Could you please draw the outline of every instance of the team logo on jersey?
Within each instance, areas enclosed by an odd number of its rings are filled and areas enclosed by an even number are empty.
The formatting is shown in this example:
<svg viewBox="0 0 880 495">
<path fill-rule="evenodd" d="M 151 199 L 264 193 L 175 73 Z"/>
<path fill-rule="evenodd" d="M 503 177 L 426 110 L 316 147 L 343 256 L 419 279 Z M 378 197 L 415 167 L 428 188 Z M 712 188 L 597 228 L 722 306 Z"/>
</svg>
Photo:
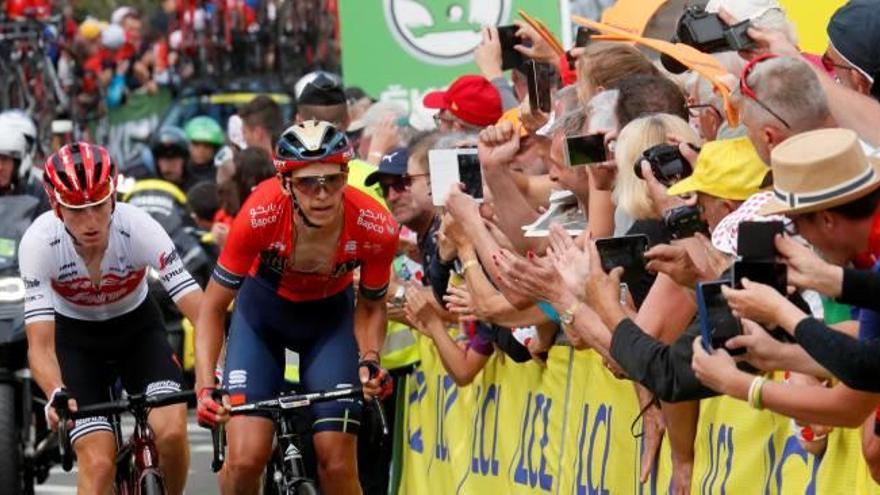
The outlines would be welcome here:
<svg viewBox="0 0 880 495">
<path fill-rule="evenodd" d="M 179 259 L 179 255 L 176 250 L 172 250 L 171 252 L 167 254 L 163 251 L 159 257 L 159 271 L 163 271 L 167 267 Z"/>
<path fill-rule="evenodd" d="M 253 207 L 249 210 L 249 214 L 252 228 L 261 228 L 276 222 L 278 219 L 278 214 L 279 208 L 273 204 L 266 205 L 261 205 Z"/>
<path fill-rule="evenodd" d="M 40 281 L 37 279 L 30 278 L 26 277 L 22 277 L 22 280 L 26 289 L 32 289 L 36 288 L 40 286 Z"/>
<path fill-rule="evenodd" d="M 384 11 L 389 30 L 403 49 L 422 62 L 441 65 L 456 65 L 465 63 L 472 59 L 472 52 L 481 42 L 481 27 L 487 25 L 499 25 L 510 16 L 511 0 L 384 0 Z"/>
<path fill-rule="evenodd" d="M 354 254 L 357 250 L 357 241 L 351 240 L 345 243 L 344 250 L 347 254 Z"/>
</svg>

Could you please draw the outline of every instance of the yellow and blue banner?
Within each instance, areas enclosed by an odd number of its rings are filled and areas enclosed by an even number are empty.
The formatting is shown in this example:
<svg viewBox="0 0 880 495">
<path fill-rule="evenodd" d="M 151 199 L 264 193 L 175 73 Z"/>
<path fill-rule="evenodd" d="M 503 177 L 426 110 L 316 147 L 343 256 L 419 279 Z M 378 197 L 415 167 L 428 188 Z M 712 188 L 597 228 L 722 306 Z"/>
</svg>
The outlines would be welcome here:
<svg viewBox="0 0 880 495">
<path fill-rule="evenodd" d="M 670 493 L 671 464 L 668 443 L 664 441 L 657 466 L 646 484 L 639 483 L 642 441 L 633 435 L 641 430 L 638 404 L 632 382 L 615 379 L 603 365 L 600 355 L 555 345 L 544 368 L 535 363 L 517 364 L 496 353 L 470 386 L 459 387 L 447 376 L 431 341 L 420 336 L 421 365 L 407 378 L 402 477 L 399 494 L 648 494 Z M 745 403 L 725 396 L 701 401 L 691 491 L 696 494 L 880 494 L 880 487 L 871 480 L 861 453 L 860 430 L 836 429 L 830 434 L 826 453 L 819 458 L 804 451 L 793 434 L 789 419 L 771 412 L 753 410 Z"/>
</svg>

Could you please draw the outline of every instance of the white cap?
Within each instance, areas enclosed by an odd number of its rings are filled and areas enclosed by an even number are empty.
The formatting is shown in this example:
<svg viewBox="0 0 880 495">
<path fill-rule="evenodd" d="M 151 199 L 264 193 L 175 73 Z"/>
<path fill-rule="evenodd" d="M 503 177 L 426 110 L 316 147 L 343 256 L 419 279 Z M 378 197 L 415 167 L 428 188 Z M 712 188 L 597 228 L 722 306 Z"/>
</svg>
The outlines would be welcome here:
<svg viewBox="0 0 880 495">
<path fill-rule="evenodd" d="M 710 0 L 706 6 L 706 11 L 712 13 L 717 13 L 722 8 L 731 14 L 738 21 L 749 20 L 753 20 L 761 16 L 769 10 L 774 9 L 783 10 L 778 0 Z"/>
<path fill-rule="evenodd" d="M 227 136 L 230 142 L 235 145 L 240 149 L 247 149 L 247 144 L 244 138 L 243 129 L 243 122 L 240 116 L 236 114 L 232 114 L 227 121 Z"/>
<path fill-rule="evenodd" d="M 121 25 L 124 18 L 129 15 L 137 13 L 134 8 L 128 6 L 124 6 L 116 9 L 112 12 L 111 17 L 111 24 L 117 25 Z"/>
<path fill-rule="evenodd" d="M 101 35 L 101 42 L 103 46 L 111 50 L 117 50 L 125 43 L 126 37 L 123 28 L 116 24 L 111 24 L 104 29 Z"/>
<path fill-rule="evenodd" d="M 397 119 L 409 116 L 403 104 L 395 101 L 379 101 L 370 106 L 364 114 L 358 119 L 350 123 L 348 128 L 348 132 L 352 132 L 373 127 L 380 122 L 388 115 L 392 115 Z"/>
</svg>

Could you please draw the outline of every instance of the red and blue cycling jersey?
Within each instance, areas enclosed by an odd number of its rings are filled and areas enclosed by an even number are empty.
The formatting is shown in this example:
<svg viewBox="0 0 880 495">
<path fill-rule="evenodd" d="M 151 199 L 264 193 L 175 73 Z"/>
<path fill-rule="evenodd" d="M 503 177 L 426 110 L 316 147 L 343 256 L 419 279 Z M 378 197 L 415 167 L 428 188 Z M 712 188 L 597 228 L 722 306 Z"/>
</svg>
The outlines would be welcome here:
<svg viewBox="0 0 880 495">
<path fill-rule="evenodd" d="M 323 299 L 343 291 L 352 283 L 354 268 L 360 268 L 360 294 L 372 300 L 385 297 L 398 242 L 398 225 L 387 210 L 367 194 L 347 185 L 343 191 L 344 222 L 333 260 L 333 268 L 329 274 L 297 272 L 288 266 L 294 244 L 293 209 L 291 198 L 284 193 L 277 178 L 271 178 L 263 182 L 251 193 L 234 220 L 226 242 L 213 273 L 213 279 L 225 288 L 238 289 L 246 275 L 274 290 L 280 298 L 297 302 Z"/>
</svg>

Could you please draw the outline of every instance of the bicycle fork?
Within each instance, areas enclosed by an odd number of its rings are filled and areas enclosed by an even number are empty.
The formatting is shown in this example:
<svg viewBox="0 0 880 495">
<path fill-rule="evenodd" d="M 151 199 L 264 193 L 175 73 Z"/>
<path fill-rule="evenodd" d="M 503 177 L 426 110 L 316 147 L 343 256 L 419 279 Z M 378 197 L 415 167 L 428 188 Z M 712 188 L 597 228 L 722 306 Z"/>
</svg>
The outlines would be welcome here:
<svg viewBox="0 0 880 495">
<path fill-rule="evenodd" d="M 276 434 L 277 443 L 276 456 L 278 463 L 277 467 L 272 475 L 275 483 L 290 488 L 294 486 L 298 481 L 306 478 L 305 468 L 298 436 L 291 422 L 291 418 L 282 418 L 277 423 L 279 429 Z"/>
</svg>

